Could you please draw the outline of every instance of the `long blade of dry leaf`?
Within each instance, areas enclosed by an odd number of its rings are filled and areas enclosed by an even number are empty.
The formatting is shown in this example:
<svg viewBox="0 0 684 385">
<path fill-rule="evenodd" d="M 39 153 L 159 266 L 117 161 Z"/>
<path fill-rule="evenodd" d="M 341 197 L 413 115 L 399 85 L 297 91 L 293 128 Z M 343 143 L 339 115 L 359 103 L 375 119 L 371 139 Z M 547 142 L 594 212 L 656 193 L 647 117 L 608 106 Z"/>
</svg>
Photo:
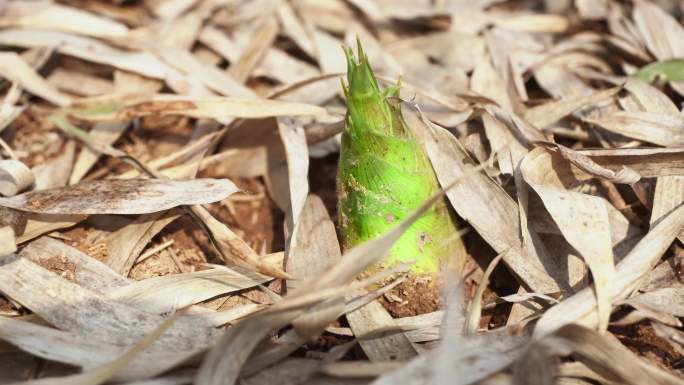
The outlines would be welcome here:
<svg viewBox="0 0 684 385">
<path fill-rule="evenodd" d="M 204 204 L 219 201 L 238 191 L 237 187 L 227 179 L 199 179 L 183 181 L 136 179 L 127 180 L 107 180 L 84 182 L 74 186 L 30 192 L 7 198 L 0 198 L 0 205 L 24 211 L 47 214 L 137 214 L 161 211 L 182 205 Z"/>
</svg>

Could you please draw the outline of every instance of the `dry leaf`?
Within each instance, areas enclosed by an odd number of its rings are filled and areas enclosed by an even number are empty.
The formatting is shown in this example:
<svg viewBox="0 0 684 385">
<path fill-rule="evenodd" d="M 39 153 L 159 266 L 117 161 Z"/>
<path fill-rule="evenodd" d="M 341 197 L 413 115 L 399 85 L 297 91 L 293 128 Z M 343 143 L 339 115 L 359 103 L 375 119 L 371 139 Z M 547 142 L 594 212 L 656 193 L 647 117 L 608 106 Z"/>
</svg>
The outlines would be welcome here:
<svg viewBox="0 0 684 385">
<path fill-rule="evenodd" d="M 223 97 L 205 98 L 191 98 L 175 95 L 161 94 L 148 97 L 137 97 L 89 102 L 85 107 L 67 110 L 69 114 L 84 120 L 102 121 L 119 120 L 152 115 L 181 115 L 199 118 L 223 119 L 228 118 L 259 118 L 279 116 L 320 115 L 327 112 L 321 107 L 300 103 L 294 103 L 264 99 Z"/>
<path fill-rule="evenodd" d="M 3 15 L 0 19 L 0 25 L 4 27 L 38 28 L 48 30 L 58 30 L 96 37 L 111 38 L 119 38 L 124 37 L 129 33 L 128 29 L 124 24 L 113 21 L 107 18 L 97 16 L 88 12 L 48 1 L 38 1 L 30 4 L 19 1 L 9 1 L 5 6 Z"/>
<path fill-rule="evenodd" d="M 622 299 L 629 295 L 636 288 L 684 226 L 684 206 L 680 205 L 677 209 L 667 214 L 659 220 L 620 263 L 616 266 L 614 278 L 611 287 L 611 301 Z M 590 327 L 596 326 L 598 321 L 595 313 L 596 299 L 592 288 L 585 288 L 548 310 L 537 323 L 535 330 L 536 336 L 541 336 L 551 333 L 565 325 L 575 323 Z"/>
<path fill-rule="evenodd" d="M 205 179 L 178 181 L 151 179 L 129 179 L 127 180 L 107 180 L 83 182 L 74 186 L 30 192 L 7 198 L 0 198 L 0 205 L 28 212 L 47 214 L 137 214 L 161 211 L 182 205 L 204 204 L 219 201 L 238 191 L 237 187 L 229 180 Z"/>
<path fill-rule="evenodd" d="M 13 229 L 9 226 L 0 227 L 0 245 L 2 245 L 0 248 L 0 256 L 8 255 L 16 251 L 16 247 L 15 234 Z"/>
<path fill-rule="evenodd" d="M 610 225 L 607 208 L 608 202 L 602 198 L 566 190 L 564 176 L 561 171 L 557 171 L 557 167 L 551 155 L 546 150 L 539 148 L 530 152 L 520 164 L 520 169 L 525 180 L 538 194 L 568 243 L 580 253 L 591 271 L 597 298 L 599 317 L 599 330 L 606 330 L 611 312 L 611 288 L 614 278 L 614 259 L 612 247 Z M 570 282 L 571 286 L 576 282 Z"/>
<path fill-rule="evenodd" d="M 0 52 L 0 76 L 14 82 L 16 82 L 29 92 L 45 99 L 58 106 L 67 106 L 72 103 L 72 99 L 68 96 L 60 92 L 48 83 L 16 53 L 10 52 Z"/>
</svg>

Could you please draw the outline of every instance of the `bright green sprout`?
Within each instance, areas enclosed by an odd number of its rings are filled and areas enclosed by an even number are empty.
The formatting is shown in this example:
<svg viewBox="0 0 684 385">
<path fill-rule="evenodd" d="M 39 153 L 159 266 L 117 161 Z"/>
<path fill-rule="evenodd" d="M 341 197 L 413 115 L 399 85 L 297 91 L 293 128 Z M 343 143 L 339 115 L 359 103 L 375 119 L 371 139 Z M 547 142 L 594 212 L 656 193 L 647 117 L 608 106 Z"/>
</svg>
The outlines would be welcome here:
<svg viewBox="0 0 684 385">
<path fill-rule="evenodd" d="M 348 69 L 347 85 L 343 84 L 348 109 L 346 126 L 342 138 L 338 175 L 339 209 L 340 223 L 343 246 L 347 249 L 386 233 L 438 191 L 440 187 L 430 162 L 421 145 L 403 119 L 399 99 L 399 84 L 381 90 L 359 42 L 357 61 L 350 48 L 345 48 Z M 412 225 L 394 246 L 382 265 L 388 267 L 403 262 L 413 262 L 412 273 L 416 275 L 434 275 L 462 249 L 453 215 L 444 200 L 435 205 Z"/>
</svg>

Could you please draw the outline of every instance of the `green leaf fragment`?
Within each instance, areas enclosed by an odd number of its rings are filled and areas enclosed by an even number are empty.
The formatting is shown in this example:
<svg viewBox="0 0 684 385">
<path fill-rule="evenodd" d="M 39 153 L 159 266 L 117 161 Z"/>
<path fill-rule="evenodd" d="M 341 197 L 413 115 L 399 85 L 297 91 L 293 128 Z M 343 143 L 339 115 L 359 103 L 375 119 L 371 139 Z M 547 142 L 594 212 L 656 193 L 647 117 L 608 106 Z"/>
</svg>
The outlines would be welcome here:
<svg viewBox="0 0 684 385">
<path fill-rule="evenodd" d="M 661 61 L 652 63 L 643 67 L 636 72 L 632 76 L 650 83 L 654 81 L 658 78 L 660 78 L 666 81 L 684 81 L 684 59 L 671 59 L 669 60 Z"/>
<path fill-rule="evenodd" d="M 344 248 L 350 248 L 387 232 L 438 191 L 440 187 L 431 165 L 421 145 L 403 119 L 400 105 L 392 100 L 398 98 L 400 85 L 381 89 L 375 77 L 365 54 L 359 43 L 357 60 L 349 48 L 345 48 L 348 69 L 347 82 L 343 87 L 347 102 L 347 124 L 342 136 L 338 175 L 340 229 Z M 436 274 L 443 264 L 448 262 L 455 249 L 463 247 L 457 233 L 454 216 L 443 199 L 415 222 L 392 248 L 383 265 L 389 267 L 399 263 L 413 262 L 412 271 L 418 274 Z"/>
</svg>

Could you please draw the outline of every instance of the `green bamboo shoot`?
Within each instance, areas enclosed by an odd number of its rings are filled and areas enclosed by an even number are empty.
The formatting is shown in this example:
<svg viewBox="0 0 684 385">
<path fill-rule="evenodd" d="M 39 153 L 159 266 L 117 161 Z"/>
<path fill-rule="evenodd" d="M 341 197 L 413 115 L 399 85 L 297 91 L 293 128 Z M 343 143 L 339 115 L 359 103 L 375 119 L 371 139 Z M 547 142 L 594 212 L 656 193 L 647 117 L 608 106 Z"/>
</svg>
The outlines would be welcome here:
<svg viewBox="0 0 684 385">
<path fill-rule="evenodd" d="M 420 143 L 403 118 L 398 100 L 400 84 L 381 90 L 364 53 L 359 43 L 357 60 L 349 48 L 345 49 L 348 67 L 347 84 L 343 84 L 347 105 L 346 127 L 342 135 L 338 174 L 339 214 L 343 248 L 350 248 L 383 234 L 395 226 L 440 189 L 434 170 Z M 458 237 L 455 219 L 446 201 L 442 200 L 416 221 L 397 242 L 388 255 L 375 269 L 394 266 L 398 263 L 411 263 L 411 275 L 434 277 L 447 262 L 462 263 L 463 245 Z M 461 261 L 452 261 L 457 254 Z"/>
</svg>

